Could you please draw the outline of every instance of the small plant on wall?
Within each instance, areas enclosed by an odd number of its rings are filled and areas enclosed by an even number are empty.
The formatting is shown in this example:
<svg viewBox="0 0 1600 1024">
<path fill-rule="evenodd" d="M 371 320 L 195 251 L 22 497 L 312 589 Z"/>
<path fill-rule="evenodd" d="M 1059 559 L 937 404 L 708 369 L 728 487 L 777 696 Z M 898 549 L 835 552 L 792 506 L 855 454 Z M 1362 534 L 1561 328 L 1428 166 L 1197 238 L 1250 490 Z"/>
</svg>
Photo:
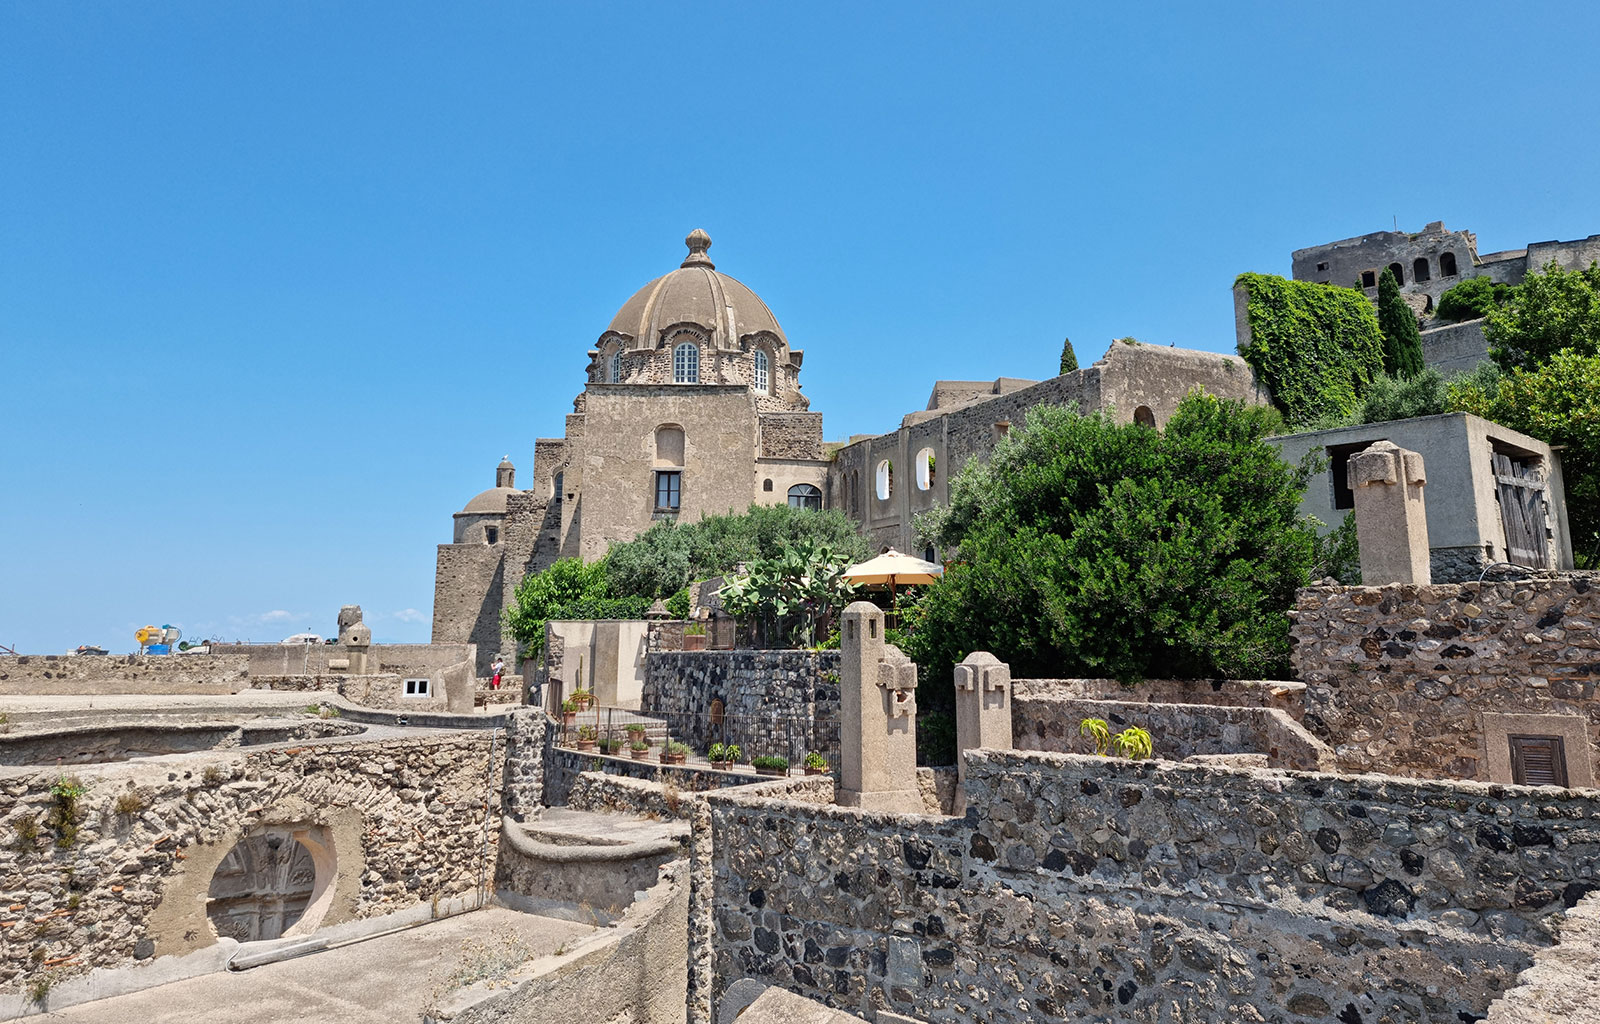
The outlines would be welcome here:
<svg viewBox="0 0 1600 1024">
<path fill-rule="evenodd" d="M 51 789 L 52 804 L 47 816 L 47 823 L 56 833 L 56 846 L 63 849 L 70 848 L 75 841 L 78 833 L 78 822 L 82 819 L 81 801 L 88 791 L 87 785 L 76 775 L 61 775 Z"/>
<path fill-rule="evenodd" d="M 708 750 L 707 758 L 714 768 L 726 769 L 739 760 L 742 755 L 742 749 L 736 744 L 718 742 L 712 744 Z"/>
<path fill-rule="evenodd" d="M 1153 739 L 1148 731 L 1134 725 L 1112 734 L 1110 726 L 1104 719 L 1086 718 L 1080 722 L 1080 735 L 1090 739 L 1094 746 L 1094 753 L 1099 756 L 1108 757 L 1113 755 L 1133 759 L 1144 759 L 1153 756 Z"/>
</svg>

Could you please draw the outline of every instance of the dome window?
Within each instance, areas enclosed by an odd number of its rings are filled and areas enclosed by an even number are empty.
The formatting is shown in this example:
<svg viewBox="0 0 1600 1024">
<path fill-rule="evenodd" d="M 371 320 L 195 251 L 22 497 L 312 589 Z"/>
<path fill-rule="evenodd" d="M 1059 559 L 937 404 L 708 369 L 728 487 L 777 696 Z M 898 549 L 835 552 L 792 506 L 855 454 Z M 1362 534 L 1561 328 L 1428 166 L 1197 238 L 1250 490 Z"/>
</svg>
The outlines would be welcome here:
<svg viewBox="0 0 1600 1024">
<path fill-rule="evenodd" d="M 618 383 L 621 379 L 622 355 L 620 347 L 610 355 L 608 363 L 607 382 L 612 383 Z"/>
<path fill-rule="evenodd" d="M 767 354 L 764 350 L 757 349 L 754 353 L 754 389 L 758 392 L 766 393 L 769 389 L 769 362 Z"/>
<path fill-rule="evenodd" d="M 684 342 L 674 347 L 673 360 L 674 383 L 699 384 L 699 348 L 694 342 Z"/>
</svg>

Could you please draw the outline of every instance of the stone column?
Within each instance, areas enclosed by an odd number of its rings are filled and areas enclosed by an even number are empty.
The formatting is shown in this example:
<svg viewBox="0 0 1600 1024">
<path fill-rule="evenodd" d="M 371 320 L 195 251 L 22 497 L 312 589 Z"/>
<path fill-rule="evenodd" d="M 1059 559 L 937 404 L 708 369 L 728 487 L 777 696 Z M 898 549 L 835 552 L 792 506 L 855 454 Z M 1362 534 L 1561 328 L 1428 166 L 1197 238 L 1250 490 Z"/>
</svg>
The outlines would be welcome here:
<svg viewBox="0 0 1600 1024">
<path fill-rule="evenodd" d="M 964 751 L 980 748 L 1007 750 L 1013 747 L 1010 667 L 990 653 L 979 651 L 971 654 L 955 667 L 955 707 L 958 778 L 954 810 L 955 815 L 964 814 L 966 806 L 964 787 L 965 775 Z"/>
<path fill-rule="evenodd" d="M 924 813 L 924 807 L 916 777 L 915 690 L 917 684 L 916 667 L 900 650 L 884 642 L 884 613 L 870 602 L 855 602 L 845 609 L 841 625 L 841 773 L 835 801 L 840 805 L 893 813 Z"/>
<path fill-rule="evenodd" d="M 1426 585 L 1431 583 L 1430 556 L 1424 494 L 1425 474 L 1422 456 L 1387 441 L 1379 441 L 1350 456 L 1347 469 L 1349 485 L 1353 491 L 1363 584 L 1371 586 L 1399 583 Z"/>
</svg>

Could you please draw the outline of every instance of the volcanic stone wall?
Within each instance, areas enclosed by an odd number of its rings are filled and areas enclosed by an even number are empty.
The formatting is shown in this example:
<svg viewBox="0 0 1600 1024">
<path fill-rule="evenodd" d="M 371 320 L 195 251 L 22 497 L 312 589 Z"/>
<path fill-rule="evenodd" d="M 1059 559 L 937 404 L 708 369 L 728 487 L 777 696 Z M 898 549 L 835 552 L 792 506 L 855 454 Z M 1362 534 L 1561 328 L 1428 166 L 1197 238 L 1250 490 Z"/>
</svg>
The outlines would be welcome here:
<svg viewBox="0 0 1600 1024">
<path fill-rule="evenodd" d="M 1451 1024 L 1478 1018 L 1552 937 L 1563 910 L 1600 885 L 1600 795 L 1563 790 L 1229 769 L 1063 755 L 969 752 L 966 819 L 884 815 L 721 793 L 707 796 L 714 895 L 711 953 L 717 985 L 751 976 L 861 1014 L 877 1007 L 923 1019 L 974 1019 L 1001 1024 L 1094 1017 L 1122 1022 L 1423 1021 Z"/>
<path fill-rule="evenodd" d="M 1341 771 L 1377 771 L 1431 778 L 1488 779 L 1484 714 L 1560 714 L 1586 717 L 1591 741 L 1590 760 L 1600 753 L 1600 702 L 1595 699 L 1600 680 L 1600 580 L 1591 574 L 1571 573 L 1548 579 L 1426 586 L 1320 587 L 1301 590 L 1293 615 L 1294 662 L 1299 678 L 1307 684 L 1307 726 L 1335 748 Z"/>
<path fill-rule="evenodd" d="M 722 740 L 739 744 L 746 757 L 770 754 L 787 757 L 794 765 L 810 750 L 835 760 L 838 753 L 839 681 L 839 652 L 742 650 L 689 652 L 653 650 L 647 655 L 641 714 L 666 716 L 673 735 L 702 753 L 711 742 Z M 709 714 L 715 699 L 723 702 L 724 716 L 722 727 L 715 727 Z"/>
<path fill-rule="evenodd" d="M 251 686 L 249 660 L 241 655 L 211 654 L 171 654 L 167 655 L 83 655 L 72 656 L 40 655 L 0 656 L 0 694 L 54 695 L 145 694 L 234 694 Z"/>
</svg>

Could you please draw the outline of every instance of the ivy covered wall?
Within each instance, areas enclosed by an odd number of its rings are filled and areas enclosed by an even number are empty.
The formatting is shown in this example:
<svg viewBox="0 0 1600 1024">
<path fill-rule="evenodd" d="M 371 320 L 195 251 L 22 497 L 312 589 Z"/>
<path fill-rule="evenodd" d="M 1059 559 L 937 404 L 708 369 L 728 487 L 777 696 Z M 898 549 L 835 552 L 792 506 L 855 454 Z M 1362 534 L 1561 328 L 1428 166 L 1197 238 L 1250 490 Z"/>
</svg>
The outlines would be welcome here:
<svg viewBox="0 0 1600 1024">
<path fill-rule="evenodd" d="M 1286 279 L 1275 275 L 1245 273 L 1235 280 L 1236 297 L 1241 293 L 1248 334 L 1241 332 L 1240 354 L 1270 387 L 1275 402 L 1292 425 L 1303 426 L 1322 420 L 1347 417 L 1354 412 L 1367 385 L 1383 370 L 1383 339 L 1372 304 L 1360 290 Z"/>
</svg>

